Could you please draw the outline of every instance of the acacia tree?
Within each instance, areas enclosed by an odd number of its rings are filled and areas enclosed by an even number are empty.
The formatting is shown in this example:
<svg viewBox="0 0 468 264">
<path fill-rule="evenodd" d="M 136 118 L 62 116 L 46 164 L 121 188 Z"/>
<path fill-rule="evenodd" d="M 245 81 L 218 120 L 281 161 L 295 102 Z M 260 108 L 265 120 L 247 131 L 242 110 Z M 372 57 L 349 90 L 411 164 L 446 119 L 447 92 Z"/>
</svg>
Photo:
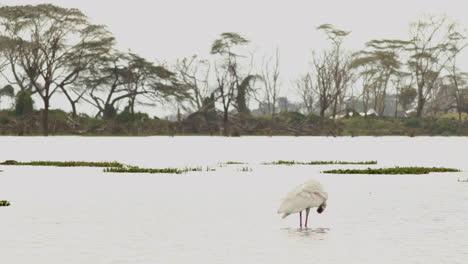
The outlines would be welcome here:
<svg viewBox="0 0 468 264">
<path fill-rule="evenodd" d="M 61 88 L 63 92 L 66 87 L 75 80 L 78 74 L 86 69 L 87 63 L 93 60 L 95 56 L 113 44 L 113 39 L 102 26 L 93 25 L 83 13 L 77 9 L 62 8 L 48 4 L 43 4 L 35 6 L 5 6 L 0 8 L 0 22 L 4 36 L 2 40 L 8 46 L 7 50 L 12 68 L 13 73 L 20 86 L 26 83 L 39 95 L 43 102 L 42 121 L 43 133 L 46 137 L 49 133 L 48 124 L 48 116 L 51 98 Z"/>
<path fill-rule="evenodd" d="M 338 108 L 344 103 L 344 98 L 346 94 L 346 91 L 352 80 L 353 76 L 350 68 L 351 56 L 343 51 L 341 47 L 345 38 L 352 32 L 339 29 L 330 24 L 323 24 L 316 28 L 323 31 L 331 42 L 331 49 L 324 55 L 322 59 L 329 69 L 327 70 L 330 75 L 335 96 L 332 100 L 332 116 L 335 117 L 339 110 Z"/>
<path fill-rule="evenodd" d="M 89 71 L 83 81 L 86 86 L 88 91 L 86 100 L 98 109 L 98 115 L 103 115 L 105 119 L 114 117 L 117 112 L 117 105 L 121 102 L 126 102 L 128 110 L 133 120 L 135 115 L 135 106 L 138 104 L 152 105 L 157 102 L 161 102 L 173 97 L 177 98 L 186 96 L 184 87 L 176 84 L 175 74 L 160 65 L 156 65 L 137 55 L 132 53 L 127 54 L 116 52 L 100 62 L 96 67 Z"/>
<path fill-rule="evenodd" d="M 424 107 L 430 95 L 438 83 L 441 73 L 455 53 L 449 51 L 458 46 L 456 53 L 458 53 L 466 47 L 465 38 L 460 32 L 457 24 L 444 17 L 429 16 L 411 24 L 410 31 L 410 39 L 406 50 L 410 53 L 410 57 L 408 64 L 410 70 L 414 77 L 417 89 L 417 117 L 421 118 L 423 115 Z"/>
<path fill-rule="evenodd" d="M 446 82 L 445 86 L 453 98 L 455 102 L 455 107 L 458 114 L 459 122 L 462 122 L 462 114 L 465 102 L 466 96 L 467 96 L 466 91 L 468 87 L 468 73 L 460 71 L 458 67 L 458 56 L 460 52 L 466 44 L 458 42 L 460 43 L 455 43 L 449 51 L 451 54 L 450 59 L 445 68 L 448 74 L 444 78 Z M 460 40 L 466 40 L 466 36 L 461 34 L 457 36 Z"/>
<path fill-rule="evenodd" d="M 374 110 L 381 116 L 384 114 L 389 86 L 391 84 L 397 84 L 401 80 L 400 69 L 402 64 L 399 59 L 399 55 L 398 55 L 407 43 L 399 40 L 373 40 L 366 43 L 366 45 L 369 50 L 364 50 L 357 53 L 351 64 L 351 68 L 357 68 L 361 70 L 360 75 L 365 85 L 363 89 L 363 95 L 366 95 L 367 100 L 369 93 L 373 95 Z"/>
<path fill-rule="evenodd" d="M 246 103 L 246 97 L 250 86 L 250 82 L 257 77 L 254 75 L 241 73 L 241 66 L 239 62 L 242 56 L 235 52 L 236 48 L 248 44 L 249 41 L 237 33 L 228 32 L 220 34 L 220 38 L 214 41 L 211 48 L 211 54 L 216 55 L 220 58 L 214 68 L 217 87 L 216 90 L 222 103 L 223 111 L 223 125 L 224 129 L 223 133 L 225 136 L 229 135 L 229 113 L 231 106 L 235 105 L 240 115 L 249 115 L 250 113 Z"/>
</svg>

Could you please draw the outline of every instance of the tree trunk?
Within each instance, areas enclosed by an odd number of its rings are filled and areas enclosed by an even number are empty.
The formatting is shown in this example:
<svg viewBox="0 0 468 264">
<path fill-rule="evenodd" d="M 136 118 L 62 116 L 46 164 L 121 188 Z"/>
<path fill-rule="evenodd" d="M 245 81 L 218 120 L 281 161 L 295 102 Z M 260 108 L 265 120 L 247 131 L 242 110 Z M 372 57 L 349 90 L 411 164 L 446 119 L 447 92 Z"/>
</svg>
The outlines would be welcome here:
<svg viewBox="0 0 468 264">
<path fill-rule="evenodd" d="M 423 116 L 424 101 L 423 98 L 418 98 L 417 113 L 417 118 L 422 118 Z"/>
<path fill-rule="evenodd" d="M 418 97 L 417 112 L 417 116 L 418 118 L 422 118 L 423 116 L 423 110 L 425 102 L 425 100 L 423 94 L 423 85 L 419 85 L 418 90 Z"/>
<path fill-rule="evenodd" d="M 228 112 L 226 111 L 224 111 L 223 118 L 223 129 L 224 127 L 223 135 L 225 136 L 229 136 L 229 127 Z"/>
<path fill-rule="evenodd" d="M 336 98 L 333 106 L 333 118 L 335 121 L 336 117 L 338 104 L 338 98 Z"/>
<path fill-rule="evenodd" d="M 323 129 L 324 127 L 325 111 L 327 109 L 323 108 L 320 111 L 320 128 Z"/>
<path fill-rule="evenodd" d="M 75 118 L 77 117 L 76 102 L 70 102 L 72 107 L 72 117 Z"/>
<path fill-rule="evenodd" d="M 49 106 L 49 99 L 47 98 L 48 99 L 44 99 L 44 109 L 42 113 L 42 124 L 43 134 L 44 136 L 48 136 L 49 134 L 48 122 Z"/>
</svg>

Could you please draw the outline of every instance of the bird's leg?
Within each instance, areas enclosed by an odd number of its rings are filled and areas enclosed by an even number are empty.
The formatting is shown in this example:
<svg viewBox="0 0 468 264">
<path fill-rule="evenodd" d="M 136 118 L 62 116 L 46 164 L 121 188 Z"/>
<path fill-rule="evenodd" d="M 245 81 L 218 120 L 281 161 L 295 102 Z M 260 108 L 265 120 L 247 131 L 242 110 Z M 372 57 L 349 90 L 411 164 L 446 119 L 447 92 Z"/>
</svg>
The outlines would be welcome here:
<svg viewBox="0 0 468 264">
<path fill-rule="evenodd" d="M 310 209 L 311 208 L 307 208 L 306 211 L 306 217 L 305 224 L 305 228 L 307 228 L 308 222 L 308 217 Z"/>
<path fill-rule="evenodd" d="M 300 228 L 302 228 L 302 212 L 303 211 L 299 212 L 300 218 Z"/>
</svg>

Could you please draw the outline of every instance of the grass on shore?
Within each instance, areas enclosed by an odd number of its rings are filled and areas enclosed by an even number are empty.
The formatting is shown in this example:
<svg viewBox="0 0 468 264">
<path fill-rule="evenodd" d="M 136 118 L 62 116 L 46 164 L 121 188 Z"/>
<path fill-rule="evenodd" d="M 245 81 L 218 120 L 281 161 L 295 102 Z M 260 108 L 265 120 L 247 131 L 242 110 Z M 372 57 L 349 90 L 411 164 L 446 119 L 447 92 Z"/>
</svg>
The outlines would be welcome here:
<svg viewBox="0 0 468 264">
<path fill-rule="evenodd" d="M 5 200 L 0 200 L 0 207 L 3 206 L 10 206 L 11 204 L 9 201 Z"/>
<path fill-rule="evenodd" d="M 309 162 L 289 161 L 280 160 L 278 161 L 266 163 L 261 163 L 264 165 L 373 165 L 377 164 L 377 161 L 368 161 L 358 162 L 338 161 L 313 161 Z"/>
<path fill-rule="evenodd" d="M 342 169 L 323 171 L 323 173 L 336 174 L 388 174 L 392 175 L 399 174 L 427 174 L 431 172 L 458 172 L 461 170 L 451 168 L 435 167 L 429 168 L 431 167 L 396 167 L 392 168 L 378 168 L 356 169 Z"/>
<path fill-rule="evenodd" d="M 13 160 L 8 160 L 0 164 L 1 165 L 24 166 L 45 166 L 68 167 L 113 167 L 117 168 L 125 166 L 124 165 L 118 162 L 98 162 L 76 161 L 36 161 L 24 162 L 20 162 Z"/>
</svg>

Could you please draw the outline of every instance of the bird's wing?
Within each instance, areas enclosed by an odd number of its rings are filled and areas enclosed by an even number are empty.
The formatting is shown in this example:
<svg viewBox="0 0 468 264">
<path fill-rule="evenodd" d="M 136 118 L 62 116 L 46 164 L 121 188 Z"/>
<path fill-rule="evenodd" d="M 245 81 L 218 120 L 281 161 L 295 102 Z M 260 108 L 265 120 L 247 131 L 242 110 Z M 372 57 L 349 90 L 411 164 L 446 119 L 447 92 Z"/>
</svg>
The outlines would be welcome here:
<svg viewBox="0 0 468 264">
<path fill-rule="evenodd" d="M 302 184 L 290 192 L 283 201 L 280 206 L 278 210 L 279 213 L 285 213 L 290 214 L 299 212 L 307 208 L 316 207 L 323 203 L 324 199 L 323 195 L 318 192 L 314 188 L 310 188 L 306 184 Z"/>
</svg>

